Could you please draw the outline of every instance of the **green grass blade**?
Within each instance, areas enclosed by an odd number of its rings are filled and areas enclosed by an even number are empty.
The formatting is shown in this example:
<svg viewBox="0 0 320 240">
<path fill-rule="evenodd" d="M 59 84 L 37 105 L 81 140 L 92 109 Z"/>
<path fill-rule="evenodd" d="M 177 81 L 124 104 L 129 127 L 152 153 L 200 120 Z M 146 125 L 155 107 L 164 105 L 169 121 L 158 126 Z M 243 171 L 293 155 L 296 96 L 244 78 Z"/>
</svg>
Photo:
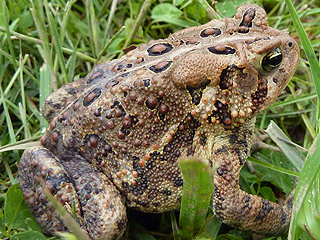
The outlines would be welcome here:
<svg viewBox="0 0 320 240">
<path fill-rule="evenodd" d="M 304 239 L 301 236 L 305 229 L 315 238 L 312 239 L 320 239 L 320 224 L 319 220 L 320 204 L 319 190 L 320 176 L 320 134 L 318 134 L 312 146 L 306 159 L 305 165 L 300 175 L 299 180 L 296 187 L 295 197 L 295 201 L 293 209 L 292 218 L 289 235 L 293 239 Z"/>
<path fill-rule="evenodd" d="M 12 87 L 20 73 L 20 70 L 17 70 L 12 77 L 9 83 L 6 87 L 6 88 L 3 93 L 5 97 L 6 96 L 7 96 L 8 93 Z M 25 62 L 24 60 L 23 65 Z"/>
<path fill-rule="evenodd" d="M 75 48 L 73 53 L 68 60 L 67 64 L 68 72 L 68 76 L 70 80 L 74 78 L 74 76 L 76 65 L 77 55 L 77 51 Z"/>
<path fill-rule="evenodd" d="M 222 224 L 222 222 L 218 219 L 215 217 L 213 217 L 208 220 L 203 229 L 203 233 L 207 234 L 205 239 L 216 239 L 217 236 L 220 230 L 220 228 Z M 199 236 L 195 239 L 204 239 Z"/>
<path fill-rule="evenodd" d="M 129 35 L 128 36 L 126 41 L 123 47 L 123 49 L 127 48 L 132 42 L 133 39 L 135 35 L 138 31 L 139 27 L 141 24 L 144 18 L 147 11 L 153 2 L 155 0 L 145 0 L 140 10 L 139 14 L 137 18 Z M 119 57 L 123 55 L 123 53 L 122 51 L 119 55 Z"/>
<path fill-rule="evenodd" d="M 21 122 L 22 121 L 25 134 L 26 138 L 30 138 L 31 136 L 30 130 L 29 130 L 27 122 L 26 103 L 25 93 L 25 89 L 24 87 L 25 85 L 23 71 L 24 65 L 27 60 L 30 57 L 27 55 L 25 55 L 24 60 L 20 59 L 20 68 L 19 66 L 20 80 L 21 98 L 22 103 L 19 103 L 19 110 L 21 118 Z M 20 58 L 22 57 L 20 54 Z"/>
<path fill-rule="evenodd" d="M 181 238 L 179 234 L 179 230 L 176 217 L 174 211 L 171 211 L 170 214 L 172 228 L 173 236 L 174 240 L 181 240 Z"/>
<path fill-rule="evenodd" d="M 113 36 L 106 44 L 103 48 L 101 52 L 100 51 L 98 58 L 97 56 L 97 60 L 101 60 L 100 59 L 102 56 L 110 46 L 119 36 L 125 29 L 125 26 L 122 26 L 117 32 L 117 33 L 113 35 Z"/>
<path fill-rule="evenodd" d="M 34 136 L 36 137 L 32 137 L 29 139 L 24 139 L 24 140 L 3 146 L 0 147 L 0 153 L 7 152 L 5 151 L 20 150 L 25 150 L 27 148 L 38 146 L 39 146 L 39 136 Z"/>
<path fill-rule="evenodd" d="M 53 37 L 53 44 L 58 61 L 61 71 L 62 71 L 63 79 L 62 83 L 65 84 L 66 84 L 71 81 L 68 78 L 68 76 L 66 68 L 66 63 L 65 63 L 63 54 L 62 47 L 60 40 L 60 36 L 59 36 L 56 24 L 53 18 L 52 14 L 49 9 L 47 0 L 46 2 L 45 0 L 45 8 L 50 29 L 51 33 Z"/>
<path fill-rule="evenodd" d="M 279 102 L 271 105 L 269 109 L 275 109 L 277 107 L 282 107 L 293 104 L 299 103 L 305 101 L 314 99 L 318 95 L 315 93 L 307 93 L 309 94 L 304 94 L 299 96 L 299 97 L 294 98 Z"/>
<path fill-rule="evenodd" d="M 12 62 L 12 63 L 15 69 L 17 66 L 15 60 L 15 52 L 13 46 L 13 45 L 9 28 L 9 21 L 8 10 L 6 5 L 6 1 L 3 1 L 2 3 L 3 17 L 5 25 L 6 33 L 7 33 L 7 37 L 10 53 L 11 58 Z"/>
<path fill-rule="evenodd" d="M 183 186 L 183 191 L 180 214 L 180 218 L 179 223 L 181 230 L 180 232 L 182 239 L 191 239 L 196 232 L 204 225 L 207 213 L 212 192 L 213 192 L 213 172 L 206 162 L 201 161 L 200 159 L 194 158 L 181 158 L 179 161 L 180 167 L 184 181 Z"/>
<path fill-rule="evenodd" d="M 299 173 L 283 168 L 276 166 L 273 164 L 268 163 L 260 160 L 253 157 L 249 157 L 248 160 L 257 164 L 266 168 L 282 173 L 297 177 L 299 177 Z M 261 157 L 260 154 L 259 157 Z"/>
<path fill-rule="evenodd" d="M 98 31 L 100 30 L 98 25 L 97 24 L 98 21 L 95 14 L 93 3 L 92 1 L 86 0 L 85 4 L 86 8 L 86 13 L 87 21 L 89 28 L 90 37 L 90 41 L 92 45 L 91 47 L 95 57 L 97 56 L 100 51 L 99 36 L 100 32 Z"/>
<path fill-rule="evenodd" d="M 1 85 L 0 86 L 0 95 L 2 100 L 2 104 L 5 115 L 7 126 L 10 138 L 10 142 L 12 143 L 16 142 L 15 135 L 12 122 L 11 119 L 3 92 Z M 8 175 L 11 183 L 13 184 L 17 182 L 17 181 L 13 176 L 12 172 L 7 159 L 3 158 L 2 161 L 4 164 Z M 17 152 L 14 153 L 17 154 Z M 1 160 L 1 155 L 0 158 Z"/>
<path fill-rule="evenodd" d="M 203 7 L 206 11 L 209 18 L 212 19 L 219 19 L 221 18 L 221 14 L 220 16 L 209 3 L 208 1 L 204 0 L 199 0 L 199 2 Z"/>
<path fill-rule="evenodd" d="M 313 140 L 316 136 L 316 130 L 315 130 L 313 125 L 309 118 L 307 113 L 303 113 L 302 112 L 301 117 Z M 291 92 L 294 97 L 297 95 L 295 90 L 293 86 L 289 85 L 288 88 L 289 88 Z M 299 110 L 304 110 L 304 106 L 301 103 L 297 102 L 296 105 Z"/>
<path fill-rule="evenodd" d="M 61 31 L 59 32 L 60 36 L 60 41 L 63 42 L 67 33 L 68 33 L 67 31 L 68 21 L 70 17 L 71 9 L 73 5 L 76 1 L 77 0 L 72 0 L 74 1 L 69 1 L 67 2 L 65 7 L 63 17 L 62 15 L 61 27 Z"/>
<path fill-rule="evenodd" d="M 37 2 L 38 4 L 39 5 L 35 5 L 33 1 L 31 1 L 32 5 L 32 7 L 30 10 L 40 37 L 41 41 L 41 45 L 43 48 L 44 60 L 48 65 L 50 70 L 51 78 L 51 85 L 54 90 L 57 90 L 58 86 L 55 73 L 54 72 L 53 67 L 53 63 L 52 61 L 50 47 L 47 32 L 46 33 L 45 23 L 41 20 L 45 18 L 40 16 L 44 14 L 42 14 L 42 8 L 43 10 L 41 3 Z"/>
<path fill-rule="evenodd" d="M 270 137 L 279 147 L 285 155 L 290 162 L 291 162 L 298 172 L 301 172 L 302 168 L 303 168 L 304 162 L 305 157 L 304 156 L 297 147 L 297 146 L 293 144 L 289 144 L 292 142 L 291 141 L 285 134 L 277 125 L 275 122 L 271 121 L 266 131 L 267 133 Z"/>
<path fill-rule="evenodd" d="M 105 43 L 109 34 L 109 31 L 111 26 L 112 20 L 114 17 L 115 11 L 116 13 L 117 5 L 118 1 L 116 0 L 112 0 L 112 5 L 111 3 L 110 11 L 108 15 L 107 26 L 106 24 L 105 35 L 103 40 L 103 44 Z"/>
<path fill-rule="evenodd" d="M 302 45 L 307 57 L 309 62 L 313 80 L 314 82 L 318 98 L 319 100 L 320 98 L 320 66 L 317 58 L 311 44 L 305 31 L 303 27 L 299 17 L 291 1 L 292 0 L 285 0 L 286 4 L 288 8 L 293 21 L 293 23 L 298 33 L 301 40 Z M 320 112 L 319 109 L 320 105 L 318 103 L 317 108 L 317 120 L 318 118 L 317 127 L 317 132 L 319 132 L 319 117 Z"/>
<path fill-rule="evenodd" d="M 41 109 L 46 97 L 52 92 L 52 90 L 50 86 L 51 77 L 50 76 L 50 71 L 47 65 L 45 63 L 40 69 L 40 109 Z M 49 125 L 45 119 L 41 116 L 40 121 L 40 126 L 44 128 L 44 131 Z"/>
<path fill-rule="evenodd" d="M 75 219 L 68 213 L 66 209 L 64 209 L 60 202 L 55 199 L 51 193 L 50 190 L 47 189 L 44 181 L 42 180 L 41 185 L 42 183 L 43 191 L 48 199 L 52 204 L 56 210 L 59 214 L 64 223 L 68 228 L 77 238 L 78 239 L 88 240 L 90 239 L 87 233 L 83 230 Z"/>
<path fill-rule="evenodd" d="M 10 30 L 10 34 L 22 40 L 27 41 L 34 44 L 41 45 L 42 43 L 42 41 L 36 38 L 30 37 L 26 35 L 13 31 Z M 79 52 L 77 52 L 77 57 L 89 62 L 93 63 L 97 62 L 95 61 L 97 60 L 91 57 L 86 54 Z M 63 54 L 64 53 L 69 54 L 69 55 L 73 54 L 73 49 L 62 47 Z M 11 59 L 11 58 L 10 54 L 5 53 L 2 49 L 0 49 L 0 53 L 4 54 L 6 57 Z M 4 27 L 0 26 L 0 30 L 1 32 L 5 32 L 6 31 Z M 32 78 L 35 78 L 27 71 L 24 72 L 27 74 Z M 52 43 L 50 43 L 50 46 L 52 46 Z"/>
</svg>

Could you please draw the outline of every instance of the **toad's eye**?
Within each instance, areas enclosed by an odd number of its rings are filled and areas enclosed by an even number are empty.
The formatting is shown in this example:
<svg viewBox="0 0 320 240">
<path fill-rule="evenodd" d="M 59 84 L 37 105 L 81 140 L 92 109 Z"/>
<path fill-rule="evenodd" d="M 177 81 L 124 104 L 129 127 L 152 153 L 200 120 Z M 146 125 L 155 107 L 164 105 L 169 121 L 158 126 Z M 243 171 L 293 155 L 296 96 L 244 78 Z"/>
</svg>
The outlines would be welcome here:
<svg viewBox="0 0 320 240">
<path fill-rule="evenodd" d="M 280 47 L 277 47 L 273 49 L 262 58 L 261 65 L 264 71 L 265 70 L 266 72 L 270 72 L 276 68 L 281 64 L 283 57 L 282 52 Z"/>
</svg>

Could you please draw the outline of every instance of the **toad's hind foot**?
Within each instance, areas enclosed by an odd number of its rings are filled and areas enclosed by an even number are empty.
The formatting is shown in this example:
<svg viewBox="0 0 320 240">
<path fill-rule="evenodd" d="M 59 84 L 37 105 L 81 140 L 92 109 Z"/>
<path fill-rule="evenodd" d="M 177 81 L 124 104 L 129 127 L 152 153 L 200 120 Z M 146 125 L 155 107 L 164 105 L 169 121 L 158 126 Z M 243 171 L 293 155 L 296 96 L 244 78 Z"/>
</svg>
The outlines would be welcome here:
<svg viewBox="0 0 320 240">
<path fill-rule="evenodd" d="M 235 197 L 233 201 L 228 201 L 228 207 L 224 209 L 218 207 L 222 205 L 217 204 L 215 211 L 217 217 L 225 223 L 233 226 L 241 230 L 249 231 L 253 232 L 257 236 L 275 236 L 288 231 L 291 215 L 294 194 L 290 194 L 286 201 L 281 204 L 275 203 L 254 195 L 251 195 L 241 190 Z"/>
<path fill-rule="evenodd" d="M 52 194 L 64 207 L 70 214 L 74 215 L 76 219 L 92 239 L 116 239 L 123 234 L 126 227 L 126 211 L 124 203 L 118 191 L 105 175 L 94 169 L 93 166 L 87 163 L 80 157 L 70 157 L 70 161 L 64 159 L 63 163 L 47 149 L 42 147 L 36 147 L 25 151 L 19 165 L 20 173 L 20 186 L 24 194 L 24 198 L 29 205 L 31 210 L 34 214 L 38 223 L 39 223 L 46 234 L 53 234 L 57 231 L 66 231 L 67 229 L 63 222 L 51 203 L 47 199 L 43 191 L 41 183 L 41 179 L 43 179 L 47 187 Z"/>
</svg>

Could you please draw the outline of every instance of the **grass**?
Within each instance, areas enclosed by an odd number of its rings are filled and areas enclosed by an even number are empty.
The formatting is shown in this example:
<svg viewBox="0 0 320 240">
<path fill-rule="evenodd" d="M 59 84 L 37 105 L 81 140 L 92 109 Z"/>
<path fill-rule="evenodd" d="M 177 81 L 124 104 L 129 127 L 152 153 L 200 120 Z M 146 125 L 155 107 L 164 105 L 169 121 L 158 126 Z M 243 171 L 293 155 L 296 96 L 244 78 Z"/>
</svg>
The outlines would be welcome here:
<svg viewBox="0 0 320 240">
<path fill-rule="evenodd" d="M 96 62 L 106 61 L 122 56 L 122 49 L 133 44 L 139 45 L 152 39 L 165 38 L 170 33 L 180 29 L 205 23 L 215 16 L 233 16 L 235 7 L 247 1 L 228 1 L 224 3 L 217 3 L 218 13 L 205 1 L 175 1 L 176 7 L 171 2 L 149 1 L 121 1 L 121 4 L 116 1 L 32 1 L 25 0 L 7 1 L 2 0 L 0 8 L 0 167 L 0 238 L 11 239 L 46 239 L 40 233 L 39 228 L 32 218 L 17 186 L 18 181 L 17 166 L 23 149 L 39 139 L 45 131 L 47 124 L 40 114 L 40 109 L 45 97 L 62 85 L 85 76 L 94 66 Z M 270 0 L 263 3 L 268 13 L 270 26 L 288 32 L 298 40 L 298 32 L 302 43 L 301 60 L 296 73 L 284 92 L 268 110 L 258 116 L 257 127 L 265 130 L 272 119 L 289 138 L 306 149 L 313 149 L 307 157 L 306 166 L 301 173 L 297 188 L 291 235 L 292 239 L 311 239 L 310 235 L 319 239 L 319 219 L 313 215 L 319 214 L 319 172 L 317 162 L 319 162 L 319 104 L 317 100 L 320 90 L 319 64 L 320 28 L 320 3 L 316 1 L 294 1 L 293 5 L 302 21 L 302 28 L 293 24 L 297 18 L 291 18 L 284 1 Z M 276 186 L 286 193 L 291 191 L 292 182 L 288 175 L 270 169 L 292 168 L 285 155 L 264 149 L 252 155 L 259 163 L 254 165 L 257 174 L 252 174 L 246 167 L 241 174 L 241 187 L 251 193 L 259 194 L 269 199 L 275 199 L 271 185 Z M 130 238 L 140 239 L 171 238 L 171 227 L 170 218 L 175 220 L 175 215 L 166 213 L 161 215 L 143 215 L 144 220 L 137 223 L 130 219 Z M 217 239 L 231 236 L 246 239 L 245 233 L 224 228 Z M 210 220 L 205 227 L 208 233 L 213 227 Z M 142 219 L 135 214 L 130 212 L 131 219 Z M 306 36 L 302 37 L 302 29 L 306 32 Z M 150 226 L 141 222 L 151 222 Z M 306 45 L 310 38 L 310 46 Z"/>
</svg>

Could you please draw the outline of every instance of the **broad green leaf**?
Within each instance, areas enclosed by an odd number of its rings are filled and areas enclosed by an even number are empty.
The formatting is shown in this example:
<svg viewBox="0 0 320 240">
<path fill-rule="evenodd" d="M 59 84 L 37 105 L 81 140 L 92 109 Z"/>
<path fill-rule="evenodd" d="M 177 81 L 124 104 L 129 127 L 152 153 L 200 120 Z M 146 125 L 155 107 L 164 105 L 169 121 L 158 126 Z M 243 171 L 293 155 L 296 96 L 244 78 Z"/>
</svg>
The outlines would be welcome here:
<svg viewBox="0 0 320 240">
<path fill-rule="evenodd" d="M 179 18 L 182 14 L 182 12 L 177 8 L 173 5 L 169 3 L 163 3 L 154 7 L 152 11 L 151 18 L 154 19 L 154 22 L 164 22 L 173 24 L 178 26 L 185 27 L 189 27 L 194 25 L 187 21 L 179 19 Z"/>
<path fill-rule="evenodd" d="M 200 1 L 193 1 L 191 2 L 193 3 L 189 4 L 185 7 L 188 13 L 188 16 L 191 15 L 189 16 L 199 22 L 201 19 L 205 19 L 206 17 L 206 12 L 204 8 L 201 4 Z"/>
<path fill-rule="evenodd" d="M 233 17 L 236 13 L 237 8 L 241 5 L 247 3 L 247 0 L 233 0 L 231 1 L 222 1 L 217 3 L 217 8 L 221 14 L 222 15 L 225 17 Z"/>
<path fill-rule="evenodd" d="M 191 239 L 194 234 L 204 225 L 210 201 L 211 196 L 213 191 L 213 172 L 208 163 L 196 158 L 181 158 L 179 161 L 180 167 L 184 181 L 183 186 L 183 192 L 181 204 L 179 225 L 181 229 L 180 234 L 183 239 Z"/>
<path fill-rule="evenodd" d="M 182 13 L 178 8 L 173 5 L 169 3 L 161 3 L 163 4 L 159 4 L 153 8 L 151 16 L 154 20 L 166 18 L 166 17 L 174 19 L 178 19 L 182 14 Z"/>
<path fill-rule="evenodd" d="M 299 176 L 297 172 L 292 171 L 292 165 L 282 153 L 274 152 L 268 149 L 264 149 L 264 150 L 258 153 L 257 152 L 253 154 L 253 157 L 249 157 L 250 161 L 255 163 L 254 165 L 257 176 L 261 176 L 258 181 L 269 181 L 274 185 L 278 187 L 284 192 L 288 194 L 291 193 L 293 186 L 293 176 Z"/>
<path fill-rule="evenodd" d="M 11 240 L 46 240 L 47 238 L 41 233 L 37 231 L 26 231 L 28 232 L 24 232 L 18 233 L 14 235 L 9 239 Z"/>
<path fill-rule="evenodd" d="M 25 222 L 30 229 L 36 231 L 40 232 L 42 231 L 40 226 L 38 224 L 33 218 L 27 218 L 25 221 Z"/>
<path fill-rule="evenodd" d="M 20 15 L 21 19 L 19 23 L 20 23 L 19 25 L 21 26 L 18 26 L 22 29 L 27 29 L 32 27 L 34 23 L 32 18 L 31 13 L 26 11 L 25 13 L 24 11 L 24 13 Z"/>
<path fill-rule="evenodd" d="M 173 3 L 174 5 L 179 6 L 183 4 L 187 4 L 193 1 L 191 0 L 174 0 Z"/>
<path fill-rule="evenodd" d="M 276 202 L 276 199 L 272 190 L 270 187 L 262 187 L 259 189 L 259 193 L 263 196 L 262 197 L 269 200 L 273 202 Z"/>
<path fill-rule="evenodd" d="M 22 193 L 19 187 L 19 184 L 13 184 L 9 189 L 6 194 L 4 210 L 5 216 L 5 221 L 9 230 L 12 229 L 20 228 L 25 227 L 27 226 L 25 222 L 26 219 L 31 217 L 32 216 L 27 205 L 24 200 L 23 197 Z"/>
</svg>

